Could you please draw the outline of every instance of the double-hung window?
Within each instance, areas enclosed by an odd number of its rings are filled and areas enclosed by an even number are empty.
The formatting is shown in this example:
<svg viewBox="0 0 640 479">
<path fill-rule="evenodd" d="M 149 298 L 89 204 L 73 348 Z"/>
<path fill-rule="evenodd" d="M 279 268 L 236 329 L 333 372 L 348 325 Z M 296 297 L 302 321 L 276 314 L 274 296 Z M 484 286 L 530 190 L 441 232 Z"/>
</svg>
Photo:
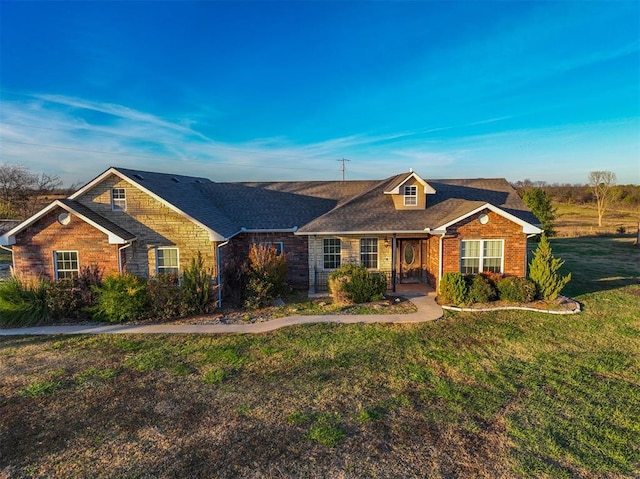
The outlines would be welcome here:
<svg viewBox="0 0 640 479">
<path fill-rule="evenodd" d="M 417 197 L 417 186 L 413 185 L 414 186 L 404 186 L 404 206 L 415 206 L 418 204 Z"/>
<path fill-rule="evenodd" d="M 341 240 L 337 238 L 325 238 L 323 241 L 323 269 L 336 269 L 340 268 L 341 264 Z"/>
<path fill-rule="evenodd" d="M 360 260 L 361 264 L 367 268 L 372 269 L 378 269 L 378 238 L 361 238 L 360 241 Z"/>
<path fill-rule="evenodd" d="M 77 278 L 79 274 L 79 268 L 78 251 L 54 251 L 54 258 L 55 276 L 56 280 L 64 280 Z"/>
<path fill-rule="evenodd" d="M 126 211 L 126 188 L 111 188 L 111 203 L 113 211 Z"/>
<path fill-rule="evenodd" d="M 482 272 L 487 272 L 502 273 L 503 265 L 503 250 L 504 240 L 499 239 L 497 240 L 461 240 L 461 258 L 460 269 L 462 273 L 469 274 L 476 274 Z"/>
<path fill-rule="evenodd" d="M 172 274 L 179 275 L 179 253 L 178 248 L 157 248 L 156 265 L 157 274 Z"/>
</svg>

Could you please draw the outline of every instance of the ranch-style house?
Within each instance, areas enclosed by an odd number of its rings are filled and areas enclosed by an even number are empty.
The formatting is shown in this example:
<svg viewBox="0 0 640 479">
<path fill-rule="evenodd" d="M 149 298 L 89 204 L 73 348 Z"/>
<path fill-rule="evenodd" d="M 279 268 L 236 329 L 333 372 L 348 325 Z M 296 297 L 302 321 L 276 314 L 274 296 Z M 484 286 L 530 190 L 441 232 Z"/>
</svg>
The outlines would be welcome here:
<svg viewBox="0 0 640 479">
<path fill-rule="evenodd" d="M 293 286 L 314 293 L 326 292 L 328 273 L 346 263 L 359 263 L 387 275 L 389 289 L 394 290 L 403 283 L 424 283 L 436 288 L 443 274 L 449 272 L 477 273 L 487 271 L 522 277 L 527 275 L 527 239 L 541 233 L 539 222 L 505 179 L 470 179 L 426 180 L 411 170 L 383 180 L 263 182 L 225 183 L 204 178 L 111 167 L 65 199 L 56 200 L 0 237 L 0 244 L 12 248 L 14 272 L 22 274 L 37 275 L 57 280 L 75 277 L 83 266 L 98 265 L 105 274 L 123 272 L 145 277 L 163 273 L 179 273 L 199 251 L 224 290 L 225 270 L 246 256 L 251 243 L 270 244 L 287 257 L 289 282 Z"/>
</svg>

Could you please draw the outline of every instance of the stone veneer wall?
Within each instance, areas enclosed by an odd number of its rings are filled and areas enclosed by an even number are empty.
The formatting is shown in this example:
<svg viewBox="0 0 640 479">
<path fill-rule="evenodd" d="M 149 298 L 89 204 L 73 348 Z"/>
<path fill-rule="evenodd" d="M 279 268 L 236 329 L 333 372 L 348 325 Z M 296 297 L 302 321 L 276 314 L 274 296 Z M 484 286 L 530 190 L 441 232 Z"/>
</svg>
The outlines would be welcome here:
<svg viewBox="0 0 640 479">
<path fill-rule="evenodd" d="M 460 271 L 460 241 L 478 239 L 504 239 L 504 274 L 508 276 L 525 277 L 527 262 L 526 256 L 527 248 L 527 235 L 522 230 L 521 226 L 489 210 L 485 210 L 474 215 L 449 228 L 447 233 L 458 236 L 451 238 L 443 238 L 443 254 L 444 260 L 443 273 Z M 483 225 L 477 219 L 483 214 L 487 214 L 489 218 L 488 223 Z"/>
<path fill-rule="evenodd" d="M 156 246 L 179 247 L 179 261 L 181 270 L 188 266 L 191 259 L 200 251 L 205 259 L 205 263 L 216 275 L 216 252 L 215 243 L 210 240 L 208 232 L 138 188 L 113 174 L 75 200 L 85 205 L 111 221 L 137 236 L 137 240 L 125 250 L 125 270 L 138 276 L 147 277 L 155 274 Z M 127 211 L 112 211 L 111 202 L 111 191 L 113 187 L 126 189 Z"/>
<path fill-rule="evenodd" d="M 106 274 L 118 272 L 118 244 L 109 244 L 107 235 L 82 220 L 74 215 L 70 215 L 70 223 L 64 226 L 58 222 L 58 215 L 66 210 L 58 207 L 53 210 L 17 235 L 13 251 L 14 268 L 17 273 L 29 276 L 41 276 L 54 280 L 54 251 L 78 251 L 79 267 L 98 265 Z"/>
<path fill-rule="evenodd" d="M 331 270 L 325 270 L 323 266 L 324 258 L 323 240 L 326 238 L 339 238 L 341 241 L 341 264 L 351 263 L 360 264 L 360 238 L 378 238 L 378 270 L 388 272 L 392 271 L 392 238 L 388 235 L 349 236 L 345 235 L 338 236 L 332 235 L 323 236 L 319 235 L 315 236 L 309 236 L 308 257 L 309 286 L 312 290 L 315 283 L 315 272 L 325 272 Z"/>
</svg>

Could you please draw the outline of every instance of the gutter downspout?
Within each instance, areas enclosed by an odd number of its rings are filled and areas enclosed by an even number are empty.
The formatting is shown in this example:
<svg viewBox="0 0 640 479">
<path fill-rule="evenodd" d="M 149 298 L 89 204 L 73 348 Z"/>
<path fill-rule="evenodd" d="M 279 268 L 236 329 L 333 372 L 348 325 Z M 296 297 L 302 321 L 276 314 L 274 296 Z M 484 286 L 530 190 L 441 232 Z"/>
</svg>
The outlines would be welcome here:
<svg viewBox="0 0 640 479">
<path fill-rule="evenodd" d="M 440 289 L 439 288 L 443 273 L 443 239 L 446 233 L 444 233 L 440 235 L 439 240 L 439 257 L 438 278 L 438 282 L 437 289 Z"/>
<path fill-rule="evenodd" d="M 0 248 L 11 253 L 11 268 L 12 274 L 14 270 L 15 272 L 15 266 L 13 252 L 12 248 L 9 248 L 3 245 L 0 245 Z"/>
<path fill-rule="evenodd" d="M 218 296 L 218 308 L 222 308 L 222 295 L 221 274 L 221 259 L 220 261 L 221 248 L 225 246 L 230 242 L 227 240 L 217 245 L 216 246 L 216 262 L 217 274 Z"/>
<path fill-rule="evenodd" d="M 131 246 L 132 246 L 133 242 L 129 242 L 123 246 L 118 248 L 118 261 L 119 273 L 122 274 L 124 265 L 122 259 L 122 251 Z"/>
</svg>

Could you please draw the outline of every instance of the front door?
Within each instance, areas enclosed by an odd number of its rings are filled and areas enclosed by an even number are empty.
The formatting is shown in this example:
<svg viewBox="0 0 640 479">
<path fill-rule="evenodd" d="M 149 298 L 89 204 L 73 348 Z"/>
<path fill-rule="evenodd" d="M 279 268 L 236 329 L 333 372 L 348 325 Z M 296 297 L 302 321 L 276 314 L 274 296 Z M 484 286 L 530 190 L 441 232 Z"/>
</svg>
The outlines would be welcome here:
<svg viewBox="0 0 640 479">
<path fill-rule="evenodd" d="M 402 240 L 400 243 L 400 277 L 401 283 L 418 283 L 420 280 L 422 260 L 421 259 L 421 249 L 419 240 Z"/>
</svg>

